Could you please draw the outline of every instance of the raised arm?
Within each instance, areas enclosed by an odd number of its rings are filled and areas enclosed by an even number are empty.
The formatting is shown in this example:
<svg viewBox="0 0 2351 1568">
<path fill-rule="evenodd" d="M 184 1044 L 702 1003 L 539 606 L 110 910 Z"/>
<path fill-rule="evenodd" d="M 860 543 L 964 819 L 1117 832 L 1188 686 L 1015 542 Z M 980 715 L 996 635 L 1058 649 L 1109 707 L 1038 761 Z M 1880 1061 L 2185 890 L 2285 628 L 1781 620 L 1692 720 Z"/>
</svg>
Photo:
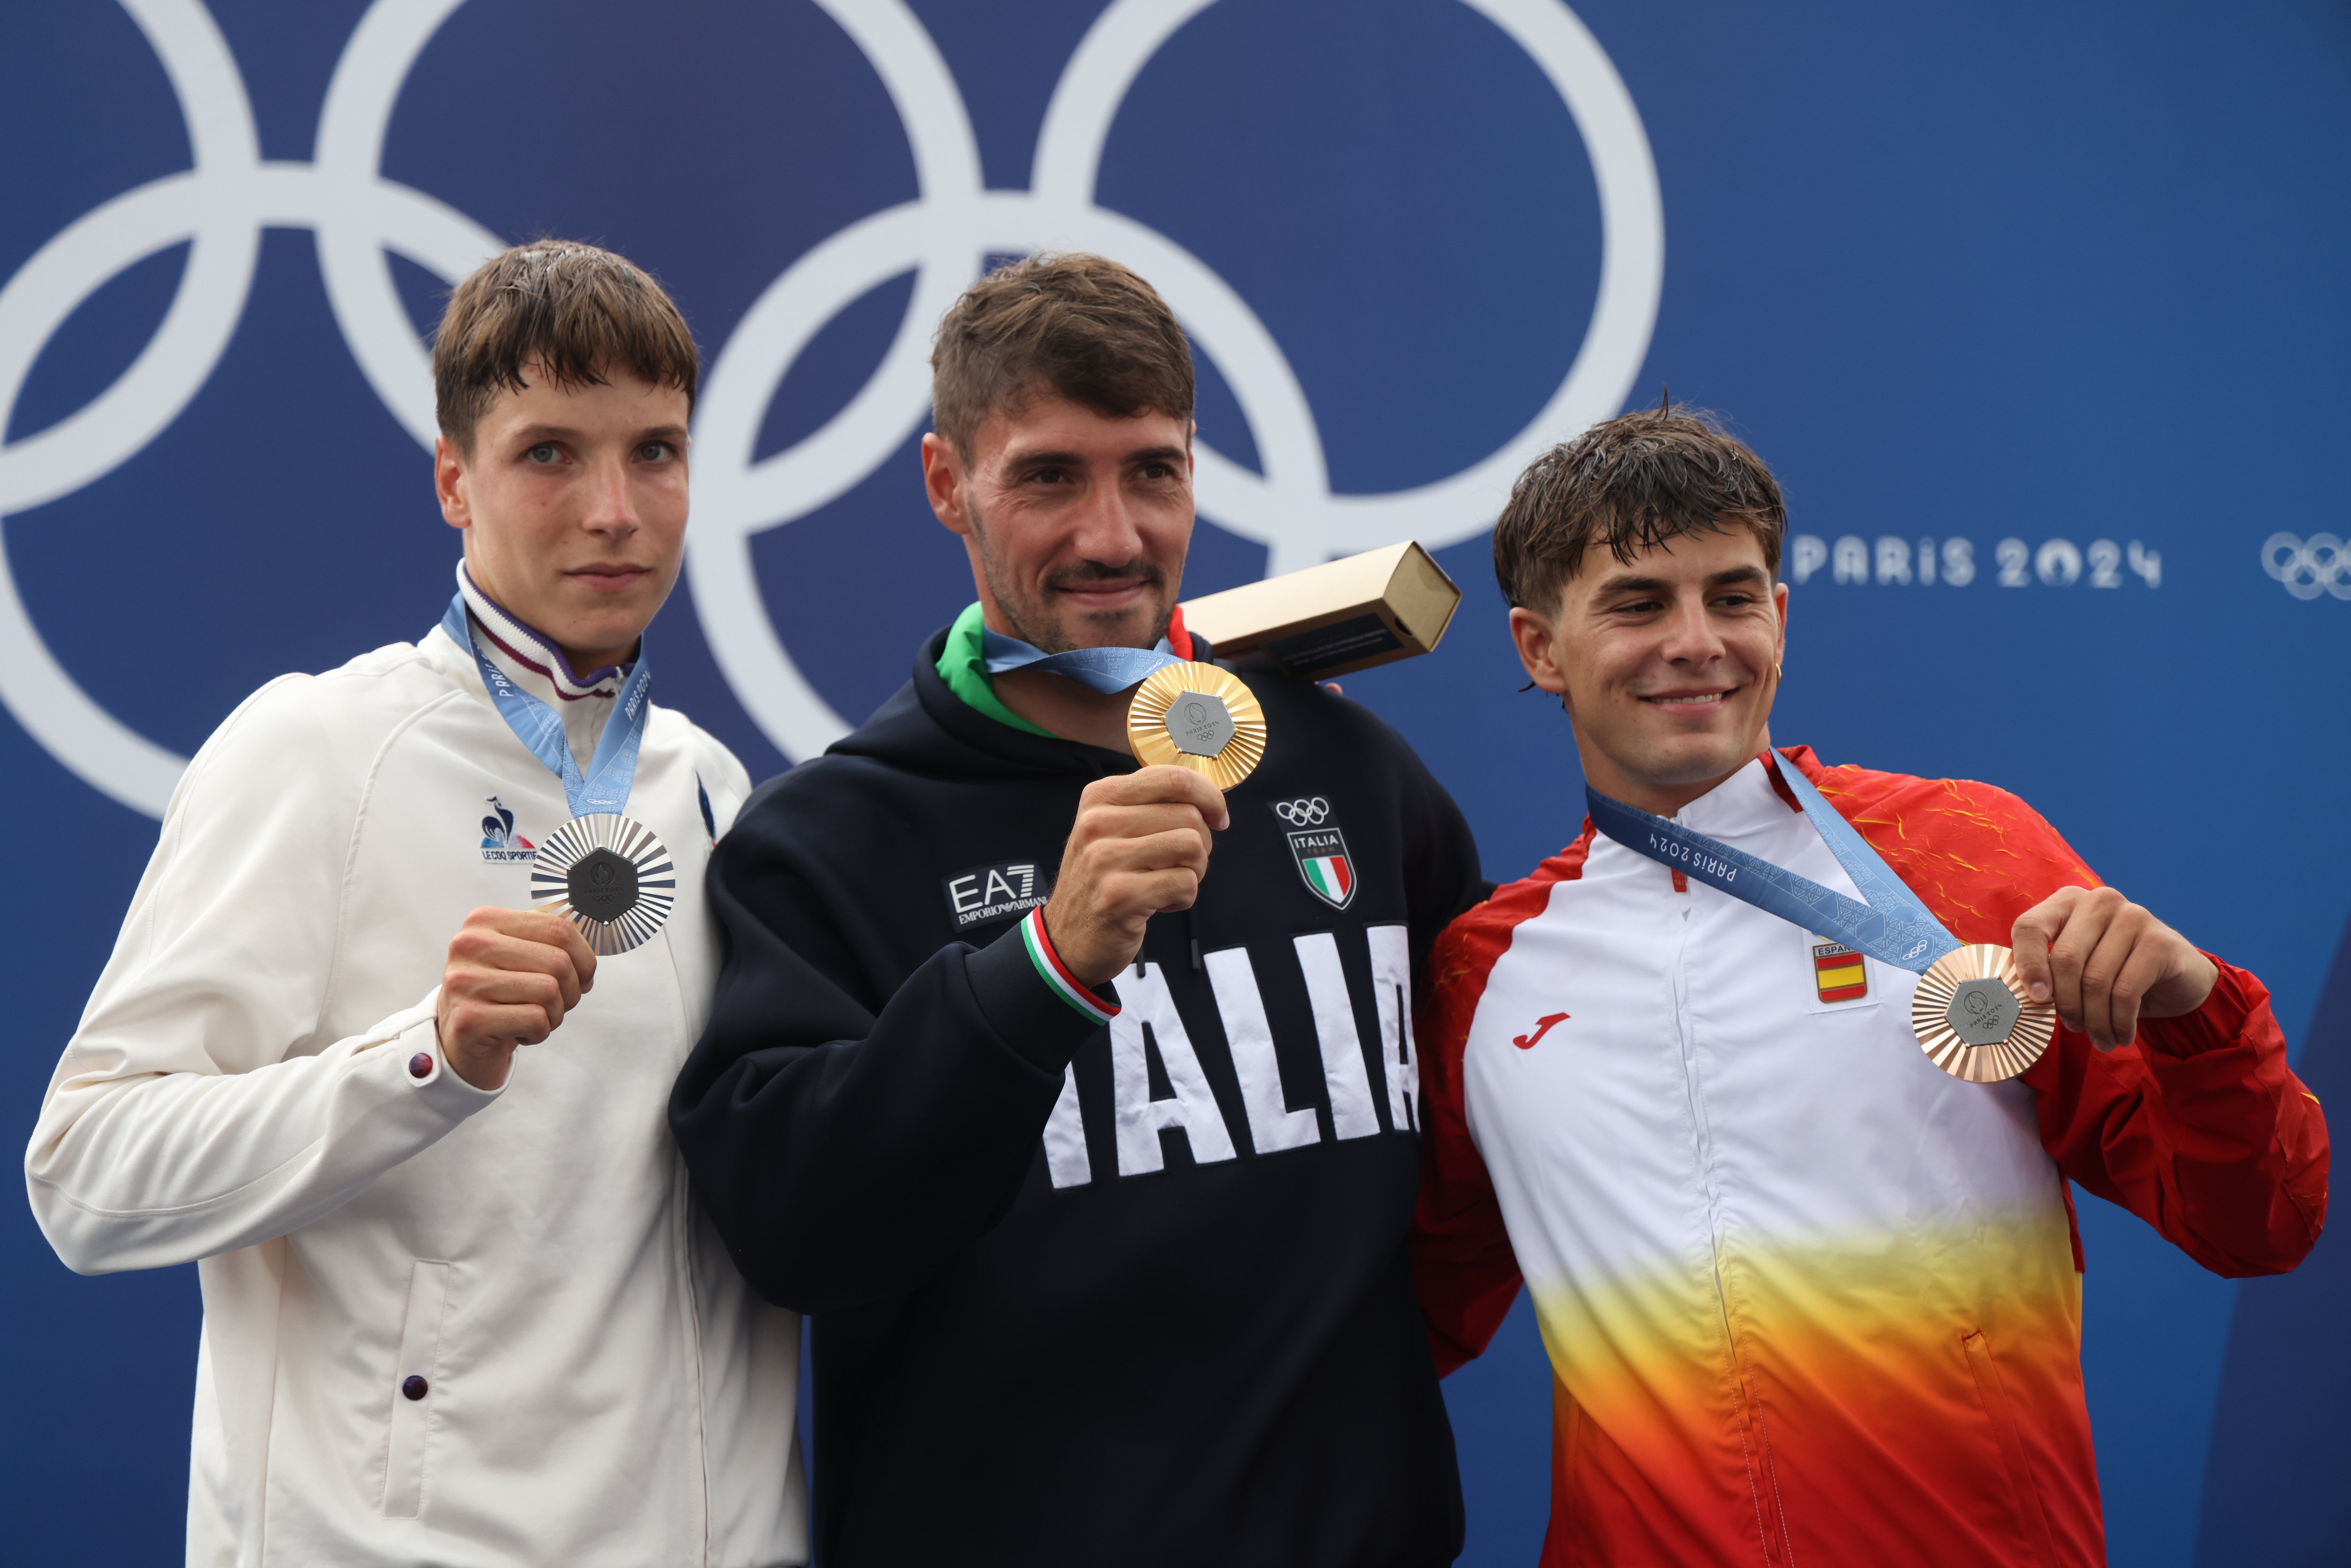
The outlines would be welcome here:
<svg viewBox="0 0 2351 1568">
<path fill-rule="evenodd" d="M 1033 1165 L 1071 1056 L 1116 1009 L 1096 992 L 1135 955 L 1152 913 L 1190 906 L 1207 864 L 1209 824 L 1222 825 L 1223 802 L 1198 776 L 1163 767 L 1099 780 L 1085 791 L 1050 905 L 982 949 L 953 943 L 922 963 L 875 1008 L 854 994 L 860 960 L 843 916 L 872 893 L 800 850 L 788 795 L 754 807 L 718 846 L 708 883 L 730 945 L 708 1028 L 674 1090 L 669 1115 L 702 1200 L 748 1281 L 771 1301 L 809 1312 L 895 1293 L 935 1273 L 996 1221 Z"/>
<path fill-rule="evenodd" d="M 2208 1269 L 2230 1278 L 2286 1271 L 2307 1253 L 2324 1220 L 2328 1148 L 2323 1112 L 2291 1071 L 2266 989 L 2255 977 L 2196 950 L 2183 936 L 2099 881 L 2049 823 L 2012 794 L 1974 781 L 1904 779 L 1823 767 L 1800 748 L 1788 754 L 1962 941 L 2012 945 L 2028 981 L 2046 986 L 2061 1014 L 2056 1039 L 2022 1081 L 2033 1090 L 2042 1144 L 2069 1179 L 2139 1216 Z"/>
</svg>

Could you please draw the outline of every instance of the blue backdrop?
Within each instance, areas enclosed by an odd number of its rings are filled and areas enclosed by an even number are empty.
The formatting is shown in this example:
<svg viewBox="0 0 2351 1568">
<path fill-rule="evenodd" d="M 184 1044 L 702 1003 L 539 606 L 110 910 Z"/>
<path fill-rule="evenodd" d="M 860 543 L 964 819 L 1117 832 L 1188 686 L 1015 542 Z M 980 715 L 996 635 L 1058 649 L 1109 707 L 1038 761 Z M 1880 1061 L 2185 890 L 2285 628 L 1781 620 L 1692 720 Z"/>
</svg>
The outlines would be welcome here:
<svg viewBox="0 0 2351 1568">
<path fill-rule="evenodd" d="M 22 1131 L 106 954 L 181 758 L 254 686 L 430 627 L 456 547 L 431 501 L 421 343 L 439 290 L 492 245 L 547 232 L 612 245 L 671 285 L 712 361 L 696 435 L 694 564 L 655 632 L 666 695 L 768 774 L 862 716 L 902 681 L 916 642 L 970 597 L 962 554 L 928 517 L 916 476 L 928 325 L 987 256 L 1057 244 L 1120 254 L 1166 290 L 1203 352 L 1203 514 L 1186 590 L 1204 592 L 1400 537 L 1428 540 L 1469 597 L 1438 654 L 1348 682 L 1410 737 L 1469 812 L 1491 876 L 1516 876 L 1576 831 L 1581 785 L 1558 713 L 1519 695 L 1482 530 L 1524 455 L 1658 389 L 1726 411 L 1782 476 L 1792 506 L 1791 653 L 1774 737 L 1884 768 L 1992 779 L 2040 806 L 2110 882 L 2266 979 L 2314 1092 L 2351 1091 L 2350 841 L 2324 814 L 2346 772 L 2351 575 L 2339 466 L 2351 335 L 2340 262 L 2351 235 L 2351 14 L 2330 0 L 1917 5 L 1535 0 L 67 0 L 0 8 L 0 763 L 15 849 L 1 933 L 14 1019 L 0 1080 Z M 2235 1285 L 2208 1277 L 2130 1217 L 2085 1197 L 2087 1370 L 2115 1562 L 2135 1565 L 2339 1563 L 2351 1554 L 2350 1269 L 2337 1242 L 2289 1279 Z M 0 1314 L 16 1346 L 0 1497 L 24 1561 L 166 1562 L 178 1552 L 197 1313 L 193 1271 L 76 1280 L 16 1207 L 0 1217 Z M 1531 1562 L 1546 1509 L 1548 1383 L 1523 1306 L 1489 1357 L 1451 1379 L 1477 1564 Z"/>
</svg>

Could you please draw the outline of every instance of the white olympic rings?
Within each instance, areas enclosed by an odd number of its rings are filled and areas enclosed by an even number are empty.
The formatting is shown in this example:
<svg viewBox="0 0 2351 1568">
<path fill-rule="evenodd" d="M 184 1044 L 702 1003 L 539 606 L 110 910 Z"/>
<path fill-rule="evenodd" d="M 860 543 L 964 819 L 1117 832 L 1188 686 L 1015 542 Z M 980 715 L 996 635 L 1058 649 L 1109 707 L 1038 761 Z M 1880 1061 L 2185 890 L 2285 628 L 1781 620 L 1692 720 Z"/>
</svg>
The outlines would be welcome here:
<svg viewBox="0 0 2351 1568">
<path fill-rule="evenodd" d="M 1277 802 L 1272 809 L 1281 820 L 1294 826 L 1313 826 L 1324 821 L 1330 813 L 1330 806 L 1322 797 Z"/>
<path fill-rule="evenodd" d="M 758 591 L 750 538 L 822 507 L 872 475 L 927 417 L 929 331 L 991 253 L 1077 247 L 1117 256 L 1150 278 L 1222 372 L 1250 426 L 1263 474 L 1199 446 L 1196 490 L 1201 515 L 1269 549 L 1269 573 L 1412 538 L 1438 549 L 1488 528 L 1512 478 L 1543 446 L 1618 410 L 1646 354 L 1662 287 L 1663 218 L 1653 159 L 1636 110 L 1604 52 L 1562 0 L 1464 0 L 1529 53 L 1569 109 L 1592 162 L 1604 229 L 1599 287 L 1586 336 L 1543 409 L 1489 456 L 1445 480 L 1383 495 L 1333 495 L 1311 409 L 1284 356 L 1251 309 L 1206 265 L 1161 234 L 1092 202 L 1102 150 L 1129 88 L 1163 43 L 1213 0 L 1112 0 L 1067 64 L 1046 110 L 1028 192 L 986 190 L 974 132 L 953 74 L 904 0 L 815 0 L 864 52 L 899 112 L 914 155 L 919 196 L 849 225 L 797 260 L 758 298 L 711 362 L 696 417 L 695 511 L 686 574 L 709 645 L 736 695 L 768 737 L 790 758 L 812 756 L 847 729 L 788 654 Z M 337 322 L 377 394 L 421 443 L 434 435 L 428 361 L 394 288 L 386 252 L 397 252 L 452 283 L 503 243 L 455 210 L 380 174 L 384 129 L 416 56 L 461 0 L 375 0 L 347 45 L 329 87 L 312 162 L 263 162 L 236 63 L 201 0 L 121 0 L 161 57 L 190 130 L 195 167 L 112 200 L 56 236 L 0 290 L 0 430 L 40 349 L 84 298 L 139 259 L 193 240 L 179 289 L 159 333 L 118 382 L 74 416 L 0 451 L 0 517 L 60 497 L 108 473 L 162 432 L 206 382 L 241 314 L 265 224 L 313 227 Z M 28 730 L 80 777 L 127 805 L 160 816 L 183 762 L 106 714 L 55 662 L 34 628 L 0 552 L 0 696 Z M 876 286 L 912 271 L 916 281 L 889 351 L 862 389 L 822 427 L 784 452 L 754 461 L 759 425 L 777 386 L 822 326 Z"/>
<path fill-rule="evenodd" d="M 2317 533 L 2305 540 L 2292 533 L 2280 532 L 2271 535 L 2262 548 L 2262 563 L 2265 573 L 2283 584 L 2290 594 L 2302 601 L 2315 600 L 2323 591 L 2338 600 L 2351 600 L 2351 549 L 2330 533 Z"/>
</svg>

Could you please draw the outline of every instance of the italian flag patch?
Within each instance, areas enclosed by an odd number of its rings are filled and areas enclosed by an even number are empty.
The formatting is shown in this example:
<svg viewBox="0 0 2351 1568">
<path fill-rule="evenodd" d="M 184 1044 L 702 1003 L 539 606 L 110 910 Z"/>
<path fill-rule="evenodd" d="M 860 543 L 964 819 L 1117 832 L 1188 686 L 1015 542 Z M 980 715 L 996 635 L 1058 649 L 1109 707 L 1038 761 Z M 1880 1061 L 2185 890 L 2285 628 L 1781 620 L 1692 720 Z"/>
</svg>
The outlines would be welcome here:
<svg viewBox="0 0 2351 1568">
<path fill-rule="evenodd" d="M 1344 909 L 1352 901 L 1356 886 L 1356 873 L 1341 832 L 1335 827 L 1290 832 L 1285 836 L 1307 888 L 1317 897 L 1335 909 Z"/>
</svg>

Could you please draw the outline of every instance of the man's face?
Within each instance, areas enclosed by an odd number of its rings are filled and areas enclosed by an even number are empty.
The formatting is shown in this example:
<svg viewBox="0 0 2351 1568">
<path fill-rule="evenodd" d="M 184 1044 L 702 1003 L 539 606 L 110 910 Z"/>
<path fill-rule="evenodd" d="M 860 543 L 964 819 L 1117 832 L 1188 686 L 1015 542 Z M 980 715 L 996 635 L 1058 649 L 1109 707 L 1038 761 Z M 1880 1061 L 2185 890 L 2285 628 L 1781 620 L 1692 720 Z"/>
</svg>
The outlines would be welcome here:
<svg viewBox="0 0 2351 1568">
<path fill-rule="evenodd" d="M 1164 635 L 1178 592 L 1194 517 L 1189 423 L 1154 411 L 1117 419 L 1061 398 L 1040 394 L 1010 413 L 993 415 L 974 434 L 968 462 L 936 434 L 925 436 L 923 456 L 926 487 L 940 521 L 965 538 L 988 626 L 1050 652 L 1107 646 L 1149 647 Z"/>
<path fill-rule="evenodd" d="M 1672 812 L 1736 770 L 1768 745 L 1768 717 L 1783 647 L 1788 589 L 1771 580 L 1757 536 L 1743 525 L 1683 536 L 1620 565 L 1604 548 L 1590 550 L 1549 617 L 1514 609 L 1510 622 L 1523 662 L 1538 686 L 1564 696 L 1588 778 L 1595 789 L 1652 811 Z"/>
<path fill-rule="evenodd" d="M 465 558 L 477 585 L 496 602 L 562 647 L 580 674 L 624 660 L 674 585 L 681 562 L 688 505 L 688 402 L 684 392 L 612 372 L 607 384 L 559 389 L 534 369 L 525 371 L 526 389 L 501 394 L 477 425 L 470 455 L 444 435 L 435 444 L 435 480 L 445 519 L 465 531 Z"/>
</svg>

